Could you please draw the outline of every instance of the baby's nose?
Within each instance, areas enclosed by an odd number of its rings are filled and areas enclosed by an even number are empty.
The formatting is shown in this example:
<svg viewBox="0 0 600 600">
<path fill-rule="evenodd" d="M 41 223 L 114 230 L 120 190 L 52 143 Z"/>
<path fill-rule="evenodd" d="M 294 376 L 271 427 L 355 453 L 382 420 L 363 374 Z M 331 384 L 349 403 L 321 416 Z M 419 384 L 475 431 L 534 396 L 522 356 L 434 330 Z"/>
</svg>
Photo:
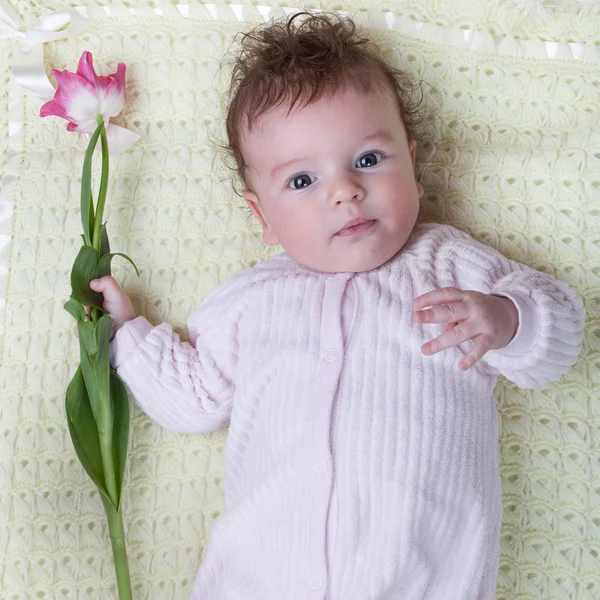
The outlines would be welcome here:
<svg viewBox="0 0 600 600">
<path fill-rule="evenodd" d="M 352 177 L 344 177 L 336 180 L 332 187 L 331 199 L 333 203 L 337 205 L 348 202 L 359 202 L 363 200 L 365 195 L 364 189 L 358 180 Z"/>
</svg>

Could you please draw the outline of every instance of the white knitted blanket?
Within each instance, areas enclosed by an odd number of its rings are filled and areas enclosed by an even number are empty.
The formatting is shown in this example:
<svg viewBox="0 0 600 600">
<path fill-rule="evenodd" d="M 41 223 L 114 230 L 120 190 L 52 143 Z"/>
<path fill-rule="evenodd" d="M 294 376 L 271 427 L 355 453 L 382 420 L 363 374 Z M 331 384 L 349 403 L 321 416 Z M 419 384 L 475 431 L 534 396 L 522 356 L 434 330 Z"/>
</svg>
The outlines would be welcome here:
<svg viewBox="0 0 600 600">
<path fill-rule="evenodd" d="M 593 3 L 555 2 L 547 19 L 538 18 L 516 1 L 490 4 L 481 0 L 321 1 L 322 8 L 348 10 L 367 26 L 393 62 L 428 83 L 424 87 L 428 111 L 427 129 L 418 156 L 425 193 L 421 220 L 450 223 L 517 260 L 564 280 L 582 297 L 589 319 L 581 361 L 557 385 L 523 392 L 502 379 L 496 389 L 502 425 L 501 445 L 504 518 L 498 600 L 600 599 L 600 402 L 600 64 L 600 8 Z M 116 598 L 112 558 L 103 511 L 96 490 L 77 460 L 68 435 L 64 410 L 64 391 L 79 358 L 70 318 L 61 306 L 70 294 L 69 272 L 79 245 L 79 178 L 87 139 L 67 132 L 63 121 L 38 117 L 41 103 L 10 81 L 10 60 L 16 41 L 0 40 L 0 389 L 0 597 L 8 599 L 70 598 L 81 600 Z M 141 269 L 139 280 L 128 265 L 115 261 L 116 273 L 140 313 L 154 323 L 169 319 L 183 335 L 186 316 L 219 281 L 267 256 L 255 223 L 233 191 L 215 141 L 223 140 L 223 100 L 228 70 L 218 68 L 236 33 L 266 16 L 287 12 L 266 6 L 104 2 L 79 8 L 89 19 L 87 30 L 75 37 L 45 44 L 45 68 L 74 70 L 81 52 L 91 50 L 100 74 L 112 73 L 120 60 L 127 64 L 127 106 L 118 123 L 141 134 L 141 140 L 125 153 L 112 159 L 107 218 L 112 247 L 131 256 Z M 222 453 L 226 432 L 194 437 L 165 432 L 134 407 L 124 510 L 131 572 L 136 599 L 186 599 L 212 524 L 223 508 Z M 57 10 L 79 2 L 12 0 L 12 6 L 29 26 L 43 10 Z"/>
</svg>

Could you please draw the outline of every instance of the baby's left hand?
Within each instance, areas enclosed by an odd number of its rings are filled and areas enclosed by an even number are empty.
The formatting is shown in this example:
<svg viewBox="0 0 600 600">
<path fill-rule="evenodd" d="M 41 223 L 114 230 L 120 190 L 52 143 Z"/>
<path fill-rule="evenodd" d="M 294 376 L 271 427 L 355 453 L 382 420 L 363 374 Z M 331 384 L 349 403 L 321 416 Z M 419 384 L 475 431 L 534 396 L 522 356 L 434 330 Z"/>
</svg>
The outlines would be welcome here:
<svg viewBox="0 0 600 600">
<path fill-rule="evenodd" d="M 471 290 L 466 291 L 455 288 L 441 288 L 415 298 L 413 302 L 413 317 L 416 323 L 446 323 L 444 333 L 421 347 L 423 354 L 430 355 L 472 339 L 474 343 L 467 354 L 459 363 L 459 369 L 466 371 L 485 355 L 488 350 L 500 349 L 506 346 L 514 336 L 518 327 L 518 311 L 513 302 L 508 298 L 490 295 Z M 433 307 L 422 311 L 426 307 Z"/>
</svg>

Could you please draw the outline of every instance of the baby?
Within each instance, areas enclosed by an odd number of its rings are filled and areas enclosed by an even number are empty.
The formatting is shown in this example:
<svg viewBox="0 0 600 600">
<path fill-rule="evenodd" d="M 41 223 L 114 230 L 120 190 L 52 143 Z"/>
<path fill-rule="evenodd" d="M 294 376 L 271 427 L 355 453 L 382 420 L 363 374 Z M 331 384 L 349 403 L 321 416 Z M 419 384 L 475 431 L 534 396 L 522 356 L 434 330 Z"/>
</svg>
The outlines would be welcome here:
<svg viewBox="0 0 600 600">
<path fill-rule="evenodd" d="M 423 189 L 415 177 L 414 117 L 403 74 L 391 67 L 346 17 L 300 14 L 259 27 L 244 36 L 234 75 L 226 130 L 244 187 L 243 197 L 260 222 L 266 244 L 283 246 L 284 252 L 222 283 L 188 318 L 190 343 L 182 342 L 167 323 L 155 327 L 139 315 L 112 277 L 95 280 L 90 287 L 104 295 L 104 308 L 113 317 L 116 334 L 110 345 L 111 362 L 141 408 L 163 427 L 182 432 L 210 432 L 229 425 L 226 447 L 226 513 L 215 523 L 191 597 L 196 600 L 491 600 L 495 598 L 502 506 L 498 451 L 498 419 L 493 392 L 499 373 L 525 389 L 556 382 L 576 361 L 582 345 L 584 318 L 583 304 L 566 284 L 511 260 L 449 225 L 416 224 Z"/>
</svg>

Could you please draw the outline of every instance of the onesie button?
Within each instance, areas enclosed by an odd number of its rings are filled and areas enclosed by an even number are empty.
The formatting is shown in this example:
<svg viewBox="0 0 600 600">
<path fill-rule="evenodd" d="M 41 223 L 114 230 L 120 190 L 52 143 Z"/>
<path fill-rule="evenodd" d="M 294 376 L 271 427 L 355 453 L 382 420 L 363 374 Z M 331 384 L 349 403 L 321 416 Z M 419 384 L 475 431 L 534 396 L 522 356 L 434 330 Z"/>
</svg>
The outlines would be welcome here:
<svg viewBox="0 0 600 600">
<path fill-rule="evenodd" d="M 316 575 L 314 575 L 310 577 L 309 582 L 311 589 L 315 590 L 319 590 L 322 586 L 323 583 L 321 578 Z"/>
<path fill-rule="evenodd" d="M 325 351 L 324 357 L 327 362 L 333 362 L 337 357 L 337 352 L 335 349 L 331 348 Z"/>
<path fill-rule="evenodd" d="M 316 472 L 321 474 L 326 472 L 327 470 L 327 466 L 326 462 L 322 460 L 318 460 L 315 464 L 315 468 Z"/>
</svg>

